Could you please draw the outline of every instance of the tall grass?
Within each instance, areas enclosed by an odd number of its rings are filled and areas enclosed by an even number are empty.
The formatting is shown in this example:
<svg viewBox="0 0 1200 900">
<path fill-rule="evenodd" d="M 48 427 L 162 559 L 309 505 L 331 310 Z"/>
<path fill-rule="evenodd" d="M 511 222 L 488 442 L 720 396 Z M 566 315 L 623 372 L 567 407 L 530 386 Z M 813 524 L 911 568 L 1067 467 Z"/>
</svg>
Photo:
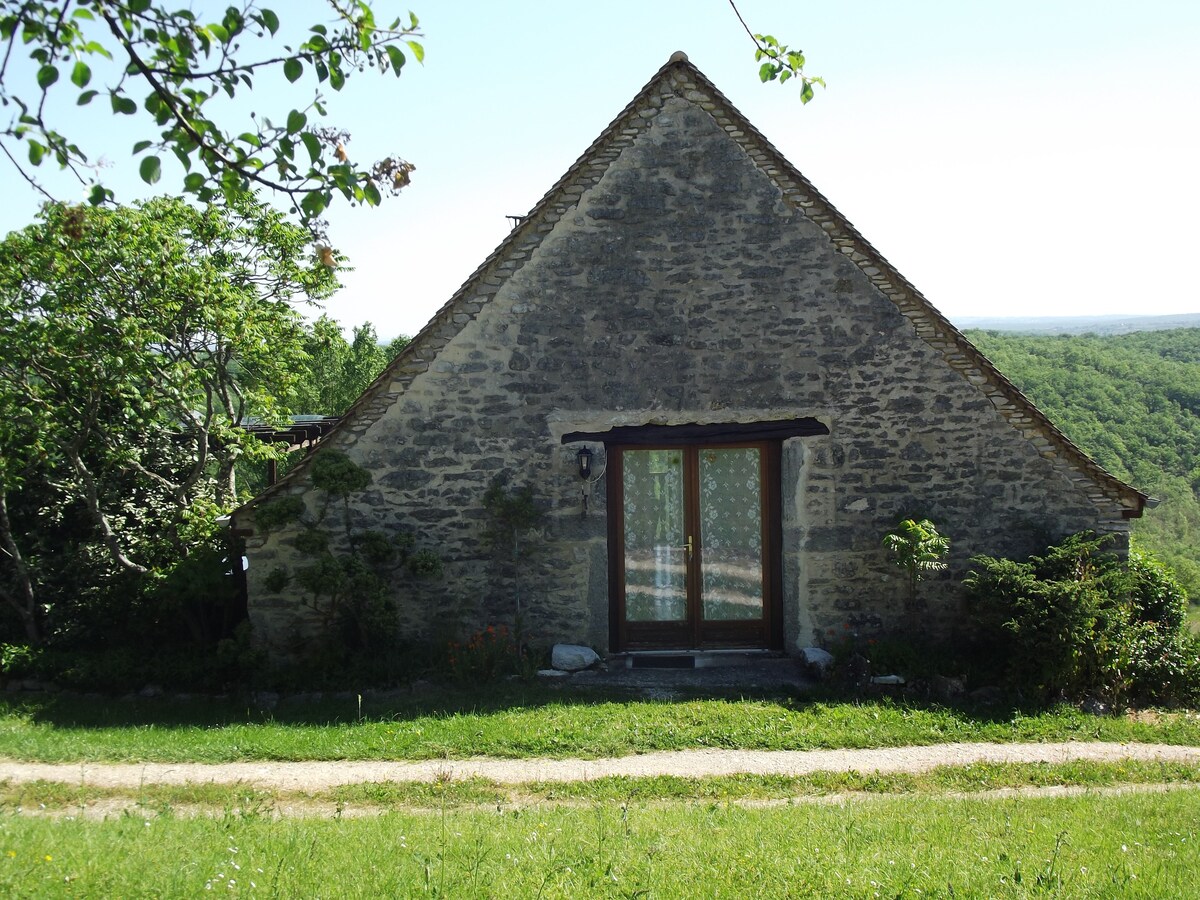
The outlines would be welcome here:
<svg viewBox="0 0 1200 900">
<path fill-rule="evenodd" d="M 229 814 L 217 819 L 125 816 L 105 823 L 0 818 L 0 890 L 10 897 L 206 896 L 210 893 L 318 897 L 433 896 L 474 897 L 777 897 L 784 896 L 1173 897 L 1195 896 L 1194 874 L 1200 866 L 1200 790 L 1183 790 L 1161 795 L 1008 800 L 925 797 L 867 800 L 842 805 L 748 808 L 707 801 L 646 805 L 609 802 L 512 810 L 444 807 L 431 814 L 391 813 L 373 819 L 272 821 L 266 814 Z"/>
<path fill-rule="evenodd" d="M 48 698 L 21 702 L 0 700 L 0 756 L 39 761 L 192 761 L 462 758 L 477 755 L 501 757 L 601 757 L 690 748 L 793 749 L 885 747 L 959 741 L 1039 741 L 1084 740 L 1137 741 L 1200 745 L 1200 718 L 1194 713 L 1168 713 L 1148 717 L 1092 716 L 1069 707 L 1033 712 L 1008 709 L 965 709 L 904 702 L 820 702 L 791 697 L 665 701 L 617 700 L 515 689 L 479 697 L 456 695 L 433 701 L 376 701 L 359 709 L 353 698 L 339 705 L 288 706 L 265 712 L 229 703 L 181 702 L 131 703 Z"/>
</svg>

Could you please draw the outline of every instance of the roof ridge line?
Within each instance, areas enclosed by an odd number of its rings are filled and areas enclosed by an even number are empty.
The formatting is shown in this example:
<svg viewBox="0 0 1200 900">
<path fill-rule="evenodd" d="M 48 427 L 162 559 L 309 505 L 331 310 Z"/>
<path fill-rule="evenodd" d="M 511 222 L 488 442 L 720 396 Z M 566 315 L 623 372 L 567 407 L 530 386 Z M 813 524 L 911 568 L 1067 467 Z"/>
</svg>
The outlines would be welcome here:
<svg viewBox="0 0 1200 900">
<path fill-rule="evenodd" d="M 838 227 L 858 246 L 850 249 L 833 242 L 900 311 L 916 328 L 917 324 L 910 312 L 920 311 L 958 351 L 965 353 L 1005 399 L 1016 407 L 1012 412 L 1025 412 L 1055 444 L 1097 480 L 1106 484 L 1120 503 L 1122 495 L 1132 494 L 1139 510 L 1151 498 L 1106 470 L 1072 441 L 891 263 L 850 222 L 698 68 L 688 63 L 687 67 L 694 73 L 697 86 L 713 94 L 723 107 L 738 120 L 738 128 L 727 133 L 757 162 L 747 145 L 754 145 L 771 156 L 775 174 L 764 168 L 765 173 L 779 184 L 781 175 L 797 182 L 810 199 L 806 205 L 789 199 L 787 187 L 780 183 L 784 202 L 801 210 L 808 218 L 821 226 L 832 241 Z M 954 369 L 965 375 L 964 367 L 942 348 L 937 346 L 917 328 L 918 336 L 940 353 Z M 1017 427 L 1009 410 L 997 403 L 994 393 L 984 391 L 990 402 L 1005 419 Z M 833 220 L 834 230 L 829 228 L 809 211 L 819 204 Z M 876 263 L 884 272 L 875 272 L 854 256 L 856 252 Z M 880 284 L 880 279 L 889 283 L 890 291 Z M 891 278 L 879 279 L 885 273 Z M 1026 437 L 1026 429 L 1019 428 Z M 739 136 L 737 129 L 746 133 Z"/>
<path fill-rule="evenodd" d="M 589 166 L 602 166 L 614 140 L 625 132 L 626 144 L 643 131 L 652 118 L 639 115 L 655 95 L 676 94 L 702 107 L 780 189 L 784 201 L 821 227 L 831 241 L 912 324 L 919 338 L 940 354 L 952 368 L 977 385 L 1000 415 L 1028 439 L 1040 435 L 1047 447 L 1034 446 L 1040 456 L 1056 456 L 1045 451 L 1054 448 L 1083 470 L 1105 498 L 1132 509 L 1137 516 L 1150 497 L 1105 470 L 1073 442 L 855 228 L 851 223 L 680 50 L 675 52 L 656 72 L 437 311 L 394 360 L 368 385 L 322 442 L 353 435 L 369 426 L 358 419 L 379 416 L 407 387 L 408 382 L 427 369 L 444 345 L 495 296 L 504 279 L 498 269 L 519 270 L 567 208 L 576 205 L 585 188 L 575 185 Z M 295 481 L 308 466 L 304 459 L 282 478 L 245 505 L 255 505 Z M 561 200 L 570 200 L 554 217 L 552 206 Z M 388 390 L 388 383 L 407 380 L 400 390 Z"/>
<path fill-rule="evenodd" d="M 684 66 L 700 74 L 681 51 L 677 51 L 655 73 L 533 206 L 523 219 L 472 272 L 405 347 L 364 390 L 342 415 L 339 421 L 322 440 L 327 442 L 353 430 L 360 415 L 369 412 L 372 405 L 381 400 L 391 403 L 401 393 L 384 390 L 386 383 L 394 380 L 397 372 L 413 377 L 426 370 L 431 360 L 420 356 L 437 337 L 437 333 L 466 305 L 471 318 L 482 308 L 483 302 L 470 304 L 465 299 L 496 264 L 502 265 L 511 258 L 509 252 L 519 246 L 522 239 L 541 232 L 535 239 L 536 244 L 549 230 L 542 215 L 587 165 L 595 161 L 595 152 L 620 130 L 624 122 L 638 112 L 671 68 Z M 254 506 L 294 482 L 307 467 L 307 458 L 293 467 L 274 485 L 269 486 L 243 506 Z M 498 277 L 493 290 L 485 292 L 489 301 L 500 285 Z M 431 355 L 436 356 L 440 346 Z"/>
</svg>

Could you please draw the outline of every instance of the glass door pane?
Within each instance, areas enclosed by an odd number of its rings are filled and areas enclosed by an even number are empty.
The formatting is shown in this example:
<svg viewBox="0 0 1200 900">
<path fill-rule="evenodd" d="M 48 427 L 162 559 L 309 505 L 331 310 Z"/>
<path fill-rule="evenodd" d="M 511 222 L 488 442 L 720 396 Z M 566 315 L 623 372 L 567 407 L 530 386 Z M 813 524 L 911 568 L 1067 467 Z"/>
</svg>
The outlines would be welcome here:
<svg viewBox="0 0 1200 900">
<path fill-rule="evenodd" d="M 764 612 L 763 570 L 763 524 L 761 452 L 757 447 L 723 449 L 699 448 L 699 510 L 701 541 L 702 612 L 704 621 L 762 619 Z"/>
<path fill-rule="evenodd" d="M 626 620 L 630 622 L 671 622 L 687 620 L 687 557 L 685 529 L 683 451 L 678 449 L 654 450 L 627 450 L 623 454 L 624 559 Z"/>
</svg>

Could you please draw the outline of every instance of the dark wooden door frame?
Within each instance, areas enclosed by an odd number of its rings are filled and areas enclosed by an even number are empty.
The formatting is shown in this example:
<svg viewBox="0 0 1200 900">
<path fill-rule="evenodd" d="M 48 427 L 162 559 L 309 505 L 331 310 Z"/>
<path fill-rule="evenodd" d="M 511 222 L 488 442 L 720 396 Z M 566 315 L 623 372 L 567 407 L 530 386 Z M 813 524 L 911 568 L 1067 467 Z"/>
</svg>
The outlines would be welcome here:
<svg viewBox="0 0 1200 900">
<path fill-rule="evenodd" d="M 782 601 L 781 440 L 769 440 L 708 442 L 692 440 L 660 440 L 651 443 L 606 443 L 609 583 L 610 645 L 612 652 L 644 649 L 704 649 L 743 648 L 780 650 L 783 644 Z M 641 627 L 642 637 L 631 639 L 625 617 L 624 490 L 623 452 L 627 450 L 676 449 L 684 451 L 685 530 L 700 542 L 699 513 L 698 454 L 705 449 L 734 449 L 740 447 L 760 447 L 761 506 L 763 543 L 763 618 L 750 623 L 732 622 L 703 622 L 700 606 L 703 602 L 700 586 L 703 546 L 697 546 L 700 564 L 689 565 L 687 575 L 688 616 L 685 624 L 671 623 Z"/>
</svg>

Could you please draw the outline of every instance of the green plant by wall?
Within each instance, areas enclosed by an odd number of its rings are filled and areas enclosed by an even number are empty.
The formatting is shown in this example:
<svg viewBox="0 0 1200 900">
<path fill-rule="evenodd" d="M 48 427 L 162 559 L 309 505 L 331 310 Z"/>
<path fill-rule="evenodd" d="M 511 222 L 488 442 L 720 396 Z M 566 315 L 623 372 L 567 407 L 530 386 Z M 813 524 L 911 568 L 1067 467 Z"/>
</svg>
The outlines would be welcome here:
<svg viewBox="0 0 1200 900">
<path fill-rule="evenodd" d="M 1188 598 L 1169 571 L 1147 555 L 1134 552 L 1127 561 L 1104 550 L 1108 538 L 1084 534 L 1071 537 L 1024 562 L 980 556 L 972 560 L 976 568 L 963 580 L 982 639 L 998 656 L 1011 686 L 1030 697 L 1044 699 L 1098 695 L 1112 702 L 1193 703 L 1200 697 L 1200 641 L 1185 628 L 1184 611 Z"/>
<path fill-rule="evenodd" d="M 290 523 L 299 525 L 293 544 L 309 562 L 290 571 L 279 566 L 268 575 L 268 590 L 296 589 L 318 619 L 316 645 L 310 649 L 332 664 L 344 662 L 347 656 L 393 649 L 398 639 L 392 588 L 398 577 L 424 578 L 438 576 L 443 568 L 439 557 L 429 550 L 417 549 L 414 534 L 400 530 L 387 532 L 359 529 L 354 522 L 350 498 L 369 487 L 371 474 L 339 451 L 322 450 L 312 462 L 310 476 L 318 497 L 317 514 L 310 516 L 300 498 L 285 498 L 262 506 L 256 513 L 256 523 L 264 530 L 273 530 Z"/>
<path fill-rule="evenodd" d="M 461 682 L 473 684 L 493 683 L 509 678 L 531 679 L 536 672 L 539 660 L 537 656 L 522 646 L 520 629 L 510 629 L 504 625 L 486 627 L 463 640 L 450 642 L 447 647 L 447 666 L 452 677 Z"/>
<path fill-rule="evenodd" d="M 530 555 L 534 547 L 534 532 L 544 519 L 546 511 L 537 503 L 532 487 L 527 485 L 510 489 L 504 476 L 497 476 L 484 494 L 483 504 L 488 516 L 488 523 L 484 531 L 483 540 L 506 563 L 513 590 L 514 610 L 517 620 L 522 616 L 521 581 L 522 562 Z"/>
<path fill-rule="evenodd" d="M 908 599 L 909 610 L 915 609 L 919 582 L 933 573 L 946 570 L 947 566 L 944 560 L 949 553 L 950 539 L 940 534 L 933 522 L 927 519 L 906 518 L 899 523 L 895 529 L 884 536 L 883 545 L 894 564 L 907 575 Z"/>
</svg>

